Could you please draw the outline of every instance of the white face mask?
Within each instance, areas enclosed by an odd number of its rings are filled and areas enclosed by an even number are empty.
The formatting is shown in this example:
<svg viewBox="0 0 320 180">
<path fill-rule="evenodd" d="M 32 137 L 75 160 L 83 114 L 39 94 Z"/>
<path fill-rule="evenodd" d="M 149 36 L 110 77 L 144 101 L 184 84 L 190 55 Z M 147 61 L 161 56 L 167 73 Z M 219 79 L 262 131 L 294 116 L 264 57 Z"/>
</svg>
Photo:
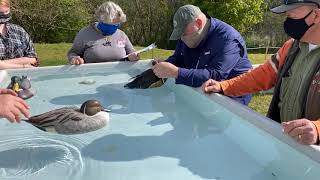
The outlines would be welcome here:
<svg viewBox="0 0 320 180">
<path fill-rule="evenodd" d="M 201 33 L 199 29 L 197 32 L 195 32 L 192 34 L 186 36 L 182 36 L 181 39 L 189 48 L 195 48 L 200 44 L 201 40 Z"/>
<path fill-rule="evenodd" d="M 198 47 L 201 42 L 206 34 L 205 33 L 204 31 L 205 27 L 204 25 L 202 28 L 195 32 L 189 35 L 182 36 L 181 39 L 189 48 L 194 48 Z"/>
</svg>

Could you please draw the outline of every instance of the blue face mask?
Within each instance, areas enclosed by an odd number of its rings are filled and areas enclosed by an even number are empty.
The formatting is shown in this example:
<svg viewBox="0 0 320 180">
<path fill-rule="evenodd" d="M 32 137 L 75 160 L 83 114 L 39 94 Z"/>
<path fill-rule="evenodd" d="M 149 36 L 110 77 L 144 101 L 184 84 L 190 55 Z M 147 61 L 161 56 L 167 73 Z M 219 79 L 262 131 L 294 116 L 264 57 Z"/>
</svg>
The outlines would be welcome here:
<svg viewBox="0 0 320 180">
<path fill-rule="evenodd" d="M 112 24 L 108 24 L 100 22 L 99 22 L 97 26 L 97 28 L 101 31 L 104 36 L 109 36 L 114 34 L 120 26 L 120 24 L 115 24 L 117 25 Z"/>
</svg>

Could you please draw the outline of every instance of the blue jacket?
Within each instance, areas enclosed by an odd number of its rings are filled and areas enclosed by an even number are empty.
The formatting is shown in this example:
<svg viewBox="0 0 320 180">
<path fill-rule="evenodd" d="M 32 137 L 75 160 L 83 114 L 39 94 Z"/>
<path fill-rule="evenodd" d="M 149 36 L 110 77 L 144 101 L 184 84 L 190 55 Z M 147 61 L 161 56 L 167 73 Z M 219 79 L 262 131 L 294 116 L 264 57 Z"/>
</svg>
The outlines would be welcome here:
<svg viewBox="0 0 320 180">
<path fill-rule="evenodd" d="M 179 67 L 179 73 L 175 83 L 182 84 L 193 87 L 200 87 L 203 83 L 209 79 L 213 79 L 219 81 L 231 79 L 244 73 L 251 69 L 252 67 L 248 57 L 245 43 L 240 33 L 231 26 L 215 18 L 210 18 L 211 25 L 207 36 L 200 44 L 197 48 L 189 48 L 180 40 L 178 40 L 174 54 L 168 58 L 168 62 L 169 62 Z M 231 98 L 247 106 L 251 99 L 251 94 L 246 96 L 236 97 Z"/>
</svg>

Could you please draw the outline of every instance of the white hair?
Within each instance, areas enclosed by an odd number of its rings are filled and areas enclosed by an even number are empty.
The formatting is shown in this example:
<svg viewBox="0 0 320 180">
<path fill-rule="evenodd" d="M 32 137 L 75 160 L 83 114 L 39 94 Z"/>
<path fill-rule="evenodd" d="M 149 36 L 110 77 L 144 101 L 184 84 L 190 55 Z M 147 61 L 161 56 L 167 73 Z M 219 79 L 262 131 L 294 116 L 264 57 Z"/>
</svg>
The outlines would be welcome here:
<svg viewBox="0 0 320 180">
<path fill-rule="evenodd" d="M 112 23 L 113 20 L 117 18 L 119 18 L 121 23 L 126 22 L 126 16 L 120 6 L 111 1 L 107 1 L 109 2 L 106 2 L 101 5 L 96 9 L 95 14 L 97 20 L 106 23 Z"/>
</svg>

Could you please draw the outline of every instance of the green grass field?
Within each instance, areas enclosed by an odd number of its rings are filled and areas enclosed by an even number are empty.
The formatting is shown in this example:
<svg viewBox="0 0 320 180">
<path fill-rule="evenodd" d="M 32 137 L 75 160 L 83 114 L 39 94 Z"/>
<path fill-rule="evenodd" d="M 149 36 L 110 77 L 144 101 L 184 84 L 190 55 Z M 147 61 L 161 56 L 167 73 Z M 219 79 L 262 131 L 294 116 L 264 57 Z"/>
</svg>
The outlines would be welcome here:
<svg viewBox="0 0 320 180">
<path fill-rule="evenodd" d="M 41 62 L 41 66 L 54 66 L 67 64 L 67 60 L 66 55 L 71 45 L 70 43 L 61 43 L 59 44 L 36 44 L 35 47 Z M 250 106 L 253 110 L 265 115 L 268 109 L 268 107 L 272 97 L 272 95 L 255 94 L 250 104 Z M 153 53 L 153 57 L 158 58 L 166 59 L 168 57 L 174 52 L 170 50 L 156 49 Z M 249 54 L 249 58 L 252 64 L 261 64 L 265 62 L 265 55 L 263 54 Z M 142 60 L 143 59 L 151 59 L 152 57 L 152 52 L 148 52 L 141 55 Z M 136 47 L 136 49 L 141 49 L 141 47 Z M 267 59 L 268 58 L 272 55 L 267 55 Z"/>
<path fill-rule="evenodd" d="M 71 45 L 70 43 L 61 43 L 59 44 L 36 44 L 35 47 L 39 57 L 41 61 L 41 66 L 53 66 L 65 64 L 67 63 L 67 60 L 66 55 Z M 174 52 L 171 50 L 155 49 L 153 53 L 154 53 L 154 57 L 159 58 L 166 59 Z M 249 54 L 249 60 L 250 58 L 252 64 L 260 64 L 265 62 L 265 55 L 263 54 Z M 142 60 L 143 59 L 151 59 L 152 57 L 152 53 L 148 52 L 141 55 Z M 136 47 L 137 50 L 143 48 L 141 47 Z M 268 55 L 267 58 L 268 58 L 272 55 Z"/>
</svg>

